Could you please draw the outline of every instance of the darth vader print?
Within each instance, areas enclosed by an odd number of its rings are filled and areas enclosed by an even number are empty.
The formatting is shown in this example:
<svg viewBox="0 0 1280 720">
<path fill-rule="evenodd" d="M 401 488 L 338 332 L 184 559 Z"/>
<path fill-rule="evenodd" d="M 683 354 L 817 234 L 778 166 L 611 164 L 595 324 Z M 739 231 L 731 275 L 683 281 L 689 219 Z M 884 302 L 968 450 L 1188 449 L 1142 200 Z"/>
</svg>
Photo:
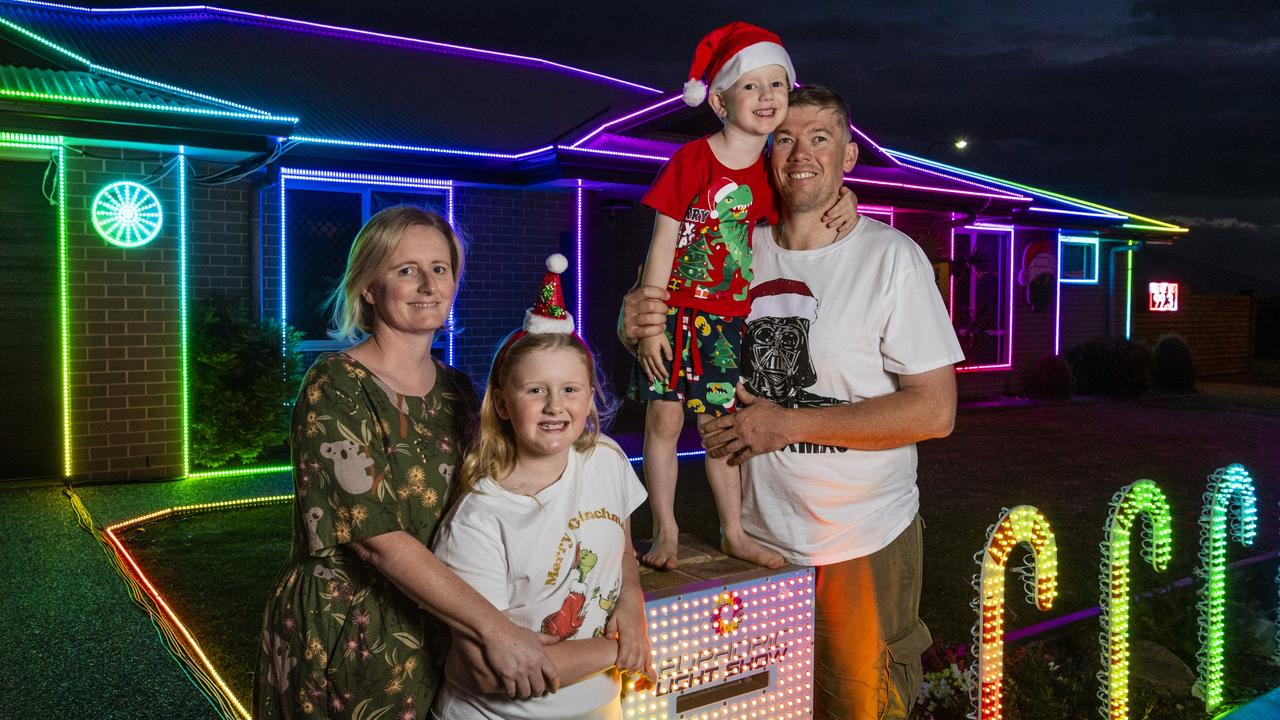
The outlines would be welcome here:
<svg viewBox="0 0 1280 720">
<path fill-rule="evenodd" d="M 743 342 L 741 372 L 749 392 L 783 406 L 792 408 L 833 406 L 849 401 L 822 396 L 808 389 L 816 383 L 817 377 L 810 351 L 810 328 L 817 318 L 818 302 L 807 285 L 802 281 L 780 278 L 751 286 L 749 295 L 751 307 Z M 844 452 L 846 448 L 801 443 L 788 446 L 783 450 L 797 452 Z"/>
</svg>

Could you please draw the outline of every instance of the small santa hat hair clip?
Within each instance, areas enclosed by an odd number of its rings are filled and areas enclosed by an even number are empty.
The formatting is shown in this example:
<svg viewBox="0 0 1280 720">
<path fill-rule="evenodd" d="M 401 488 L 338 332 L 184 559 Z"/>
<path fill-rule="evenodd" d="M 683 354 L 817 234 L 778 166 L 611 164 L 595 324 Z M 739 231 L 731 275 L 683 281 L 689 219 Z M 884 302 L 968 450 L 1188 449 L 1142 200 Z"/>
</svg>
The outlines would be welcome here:
<svg viewBox="0 0 1280 720">
<path fill-rule="evenodd" d="M 549 256 L 546 261 L 546 271 L 534 305 L 526 311 L 523 326 L 524 331 L 531 334 L 550 333 L 573 333 L 576 328 L 573 316 L 566 310 L 560 275 L 567 269 L 568 263 L 567 258 L 558 252 Z"/>
</svg>

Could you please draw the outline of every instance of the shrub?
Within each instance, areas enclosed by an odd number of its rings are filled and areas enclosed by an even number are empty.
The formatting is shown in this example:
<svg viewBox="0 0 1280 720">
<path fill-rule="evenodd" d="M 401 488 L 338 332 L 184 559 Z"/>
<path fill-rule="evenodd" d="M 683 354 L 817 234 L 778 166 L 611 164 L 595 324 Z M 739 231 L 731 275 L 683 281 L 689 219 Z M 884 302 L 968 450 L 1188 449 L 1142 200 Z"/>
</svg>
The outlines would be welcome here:
<svg viewBox="0 0 1280 720">
<path fill-rule="evenodd" d="M 1116 381 L 1116 394 L 1128 397 L 1139 397 L 1146 393 L 1149 388 L 1153 361 L 1151 348 L 1144 342 L 1115 340 L 1118 373 Z"/>
<path fill-rule="evenodd" d="M 1077 393 L 1084 395 L 1104 395 L 1136 397 L 1145 393 L 1150 382 L 1152 355 L 1150 348 L 1143 342 L 1118 339 L 1095 338 L 1067 350 L 1066 356 L 1071 366 Z"/>
<path fill-rule="evenodd" d="M 1040 398 L 1069 399 L 1072 395 L 1074 388 L 1074 379 L 1071 365 L 1065 356 L 1049 354 L 1041 358 L 1037 363 L 1030 376 L 1028 386 L 1028 394 L 1032 397 Z"/>
<path fill-rule="evenodd" d="M 231 463 L 251 463 L 266 452 L 283 451 L 286 445 L 291 404 L 301 378 L 301 364 L 297 349 L 300 333 L 289 332 L 283 349 L 279 322 L 254 320 L 242 306 L 224 296 L 216 296 L 193 307 L 190 353 L 192 371 L 191 454 L 193 467 L 216 468 Z"/>
<path fill-rule="evenodd" d="M 1193 355 L 1189 346 L 1182 336 L 1175 334 L 1167 334 L 1157 340 L 1153 353 L 1152 383 L 1157 389 L 1176 392 L 1189 392 L 1194 390 L 1196 375 Z"/>
<path fill-rule="evenodd" d="M 1115 393 L 1116 381 L 1118 374 L 1117 359 L 1111 342 L 1104 338 L 1094 338 L 1080 345 L 1068 349 L 1066 357 L 1072 369 L 1076 392 L 1083 395 L 1109 395 Z"/>
</svg>

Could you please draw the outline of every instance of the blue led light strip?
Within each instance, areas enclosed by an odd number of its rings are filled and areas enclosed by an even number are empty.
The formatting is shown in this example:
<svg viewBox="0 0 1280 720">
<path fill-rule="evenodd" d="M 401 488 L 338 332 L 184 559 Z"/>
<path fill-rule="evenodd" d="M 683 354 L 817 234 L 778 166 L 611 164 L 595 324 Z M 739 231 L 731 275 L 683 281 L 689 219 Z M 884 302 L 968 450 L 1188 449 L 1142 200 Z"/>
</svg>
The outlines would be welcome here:
<svg viewBox="0 0 1280 720">
<path fill-rule="evenodd" d="M 399 187 L 420 190 L 430 190 L 445 191 L 446 218 L 451 227 L 455 227 L 453 193 L 453 182 L 448 180 L 303 168 L 281 168 L 280 173 L 280 300 L 281 346 L 283 352 L 287 346 L 287 212 L 286 189 L 288 180 L 300 180 L 315 183 L 357 185 L 365 187 L 376 186 Z M 451 332 L 446 335 L 446 362 L 453 367 L 455 360 L 455 335 Z M 449 311 L 449 326 L 454 327 L 456 302 Z"/>
</svg>

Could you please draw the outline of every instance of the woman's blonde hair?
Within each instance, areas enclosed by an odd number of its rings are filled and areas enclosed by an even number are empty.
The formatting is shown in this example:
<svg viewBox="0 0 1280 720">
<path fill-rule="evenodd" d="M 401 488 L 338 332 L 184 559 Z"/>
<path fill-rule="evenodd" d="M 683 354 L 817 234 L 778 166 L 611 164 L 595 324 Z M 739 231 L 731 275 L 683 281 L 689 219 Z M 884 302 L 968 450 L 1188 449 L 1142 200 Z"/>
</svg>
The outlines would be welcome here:
<svg viewBox="0 0 1280 720">
<path fill-rule="evenodd" d="M 344 274 L 326 302 L 333 310 L 328 334 L 331 338 L 348 342 L 358 341 L 371 332 L 373 319 L 373 307 L 363 299 L 362 294 L 376 279 L 397 248 L 404 233 L 412 226 L 423 226 L 434 229 L 441 233 L 449 243 L 452 272 L 456 289 L 461 283 L 462 266 L 465 254 L 463 242 L 445 218 L 437 214 L 412 205 L 399 205 L 384 209 L 370 217 L 357 234 L 350 249 Z"/>
<path fill-rule="evenodd" d="M 512 372 L 523 360 L 534 353 L 562 349 L 573 349 L 582 360 L 591 380 L 593 399 L 583 433 L 572 445 L 575 450 L 586 453 L 595 448 L 599 439 L 602 425 L 607 423 L 616 409 L 616 404 L 606 392 L 592 353 L 583 340 L 575 334 L 550 332 L 526 334 L 513 341 L 504 339 L 491 366 L 480 410 L 478 436 L 463 462 L 460 475 L 463 492 L 474 491 L 476 482 L 487 476 L 499 481 L 511 473 L 516 464 L 516 441 L 512 424 L 498 415 L 497 398 Z"/>
</svg>

